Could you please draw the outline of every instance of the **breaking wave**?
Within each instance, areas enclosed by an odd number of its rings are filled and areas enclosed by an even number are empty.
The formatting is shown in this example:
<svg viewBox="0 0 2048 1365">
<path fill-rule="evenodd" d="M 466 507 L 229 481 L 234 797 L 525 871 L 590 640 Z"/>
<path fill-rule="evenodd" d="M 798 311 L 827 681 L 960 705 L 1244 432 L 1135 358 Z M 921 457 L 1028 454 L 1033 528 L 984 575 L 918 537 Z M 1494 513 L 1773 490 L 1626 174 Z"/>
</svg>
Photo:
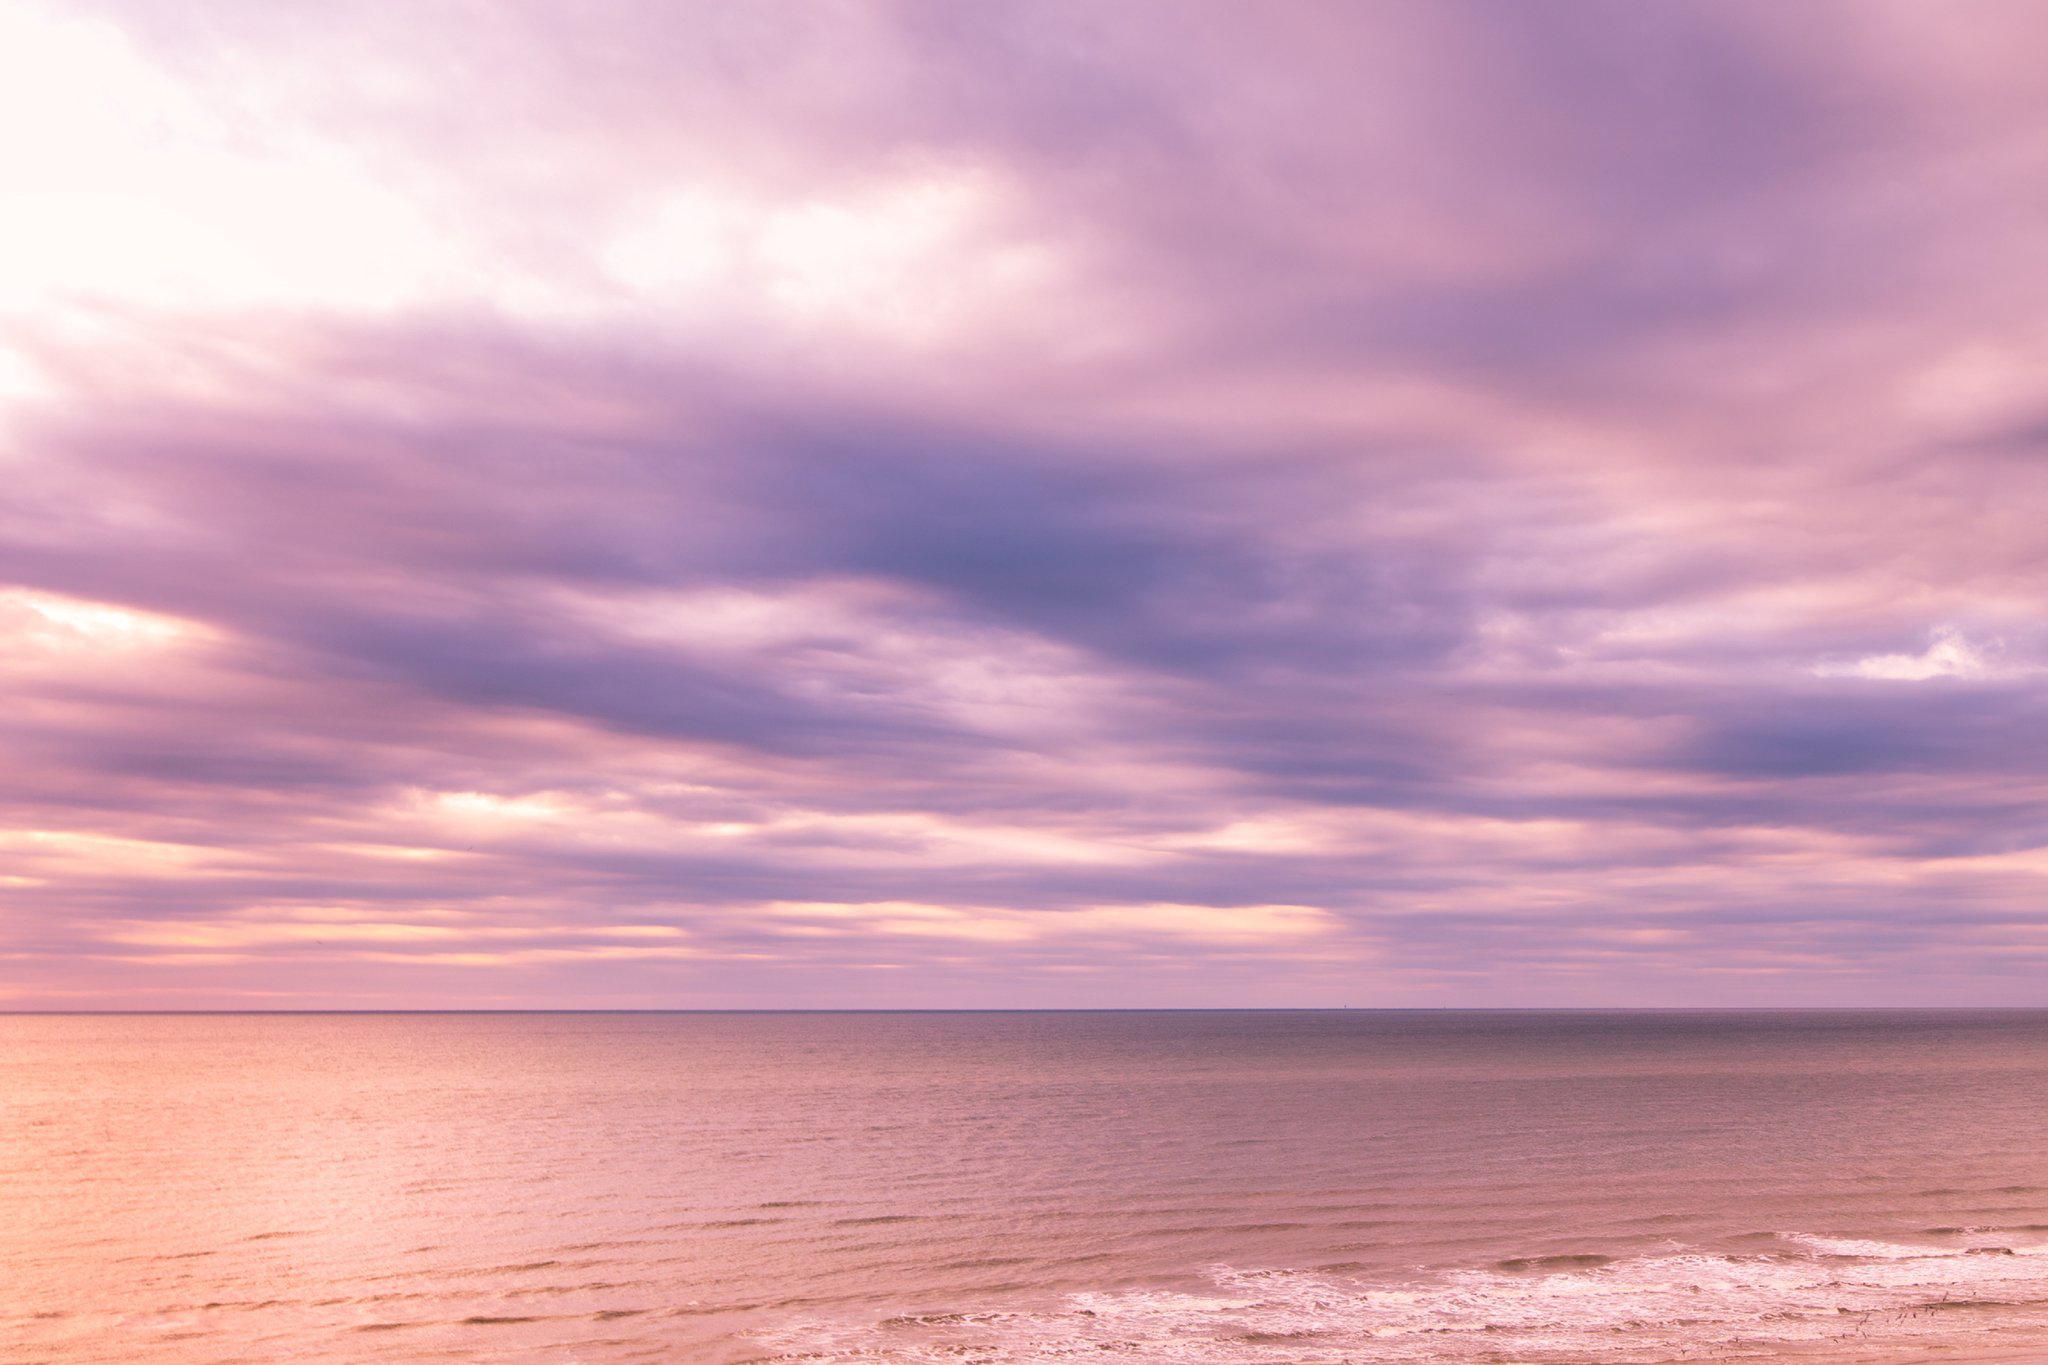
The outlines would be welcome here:
<svg viewBox="0 0 2048 1365">
<path fill-rule="evenodd" d="M 1057 1307 L 1028 1311 L 980 1311 L 908 1315 L 862 1324 L 807 1323 L 786 1329 L 767 1345 L 779 1361 L 1050 1361 L 1118 1357 L 1181 1362 L 1653 1361 L 1717 1350 L 1829 1350 L 1829 1342 L 1860 1356 L 1919 1338 L 2010 1335 L 2048 1329 L 2048 1243 L 1929 1245 L 1800 1234 L 1774 1235 L 1755 1253 L 1721 1254 L 1682 1249 L 1618 1260 L 1590 1254 L 1516 1258 L 1402 1285 L 1299 1270 L 1212 1269 L 1206 1289 L 1136 1289 L 1074 1294 Z"/>
</svg>

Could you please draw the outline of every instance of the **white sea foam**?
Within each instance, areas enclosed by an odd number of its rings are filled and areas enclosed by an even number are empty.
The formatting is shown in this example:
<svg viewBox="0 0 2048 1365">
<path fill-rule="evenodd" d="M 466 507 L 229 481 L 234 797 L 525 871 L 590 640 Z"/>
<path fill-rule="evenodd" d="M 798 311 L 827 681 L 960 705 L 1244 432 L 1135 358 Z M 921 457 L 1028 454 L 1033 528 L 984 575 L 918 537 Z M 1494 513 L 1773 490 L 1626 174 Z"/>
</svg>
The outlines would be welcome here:
<svg viewBox="0 0 2048 1365">
<path fill-rule="evenodd" d="M 1839 1347 L 1860 1353 L 1920 1338 L 1995 1335 L 2048 1328 L 2048 1246 L 1937 1247 L 1861 1239 L 1795 1235 L 1776 1239 L 1755 1254 L 1729 1255 L 1680 1250 L 1592 1266 L 1462 1269 L 1424 1283 L 1379 1284 L 1306 1271 L 1215 1268 L 1212 1291 L 1130 1290 L 1076 1294 L 1058 1309 L 903 1317 L 863 1325 L 806 1324 L 771 1343 L 786 1359 L 818 1362 L 866 1359 L 1052 1361 L 1113 1355 L 1180 1362 L 1635 1361 L 1694 1358 L 1706 1350 Z"/>
</svg>

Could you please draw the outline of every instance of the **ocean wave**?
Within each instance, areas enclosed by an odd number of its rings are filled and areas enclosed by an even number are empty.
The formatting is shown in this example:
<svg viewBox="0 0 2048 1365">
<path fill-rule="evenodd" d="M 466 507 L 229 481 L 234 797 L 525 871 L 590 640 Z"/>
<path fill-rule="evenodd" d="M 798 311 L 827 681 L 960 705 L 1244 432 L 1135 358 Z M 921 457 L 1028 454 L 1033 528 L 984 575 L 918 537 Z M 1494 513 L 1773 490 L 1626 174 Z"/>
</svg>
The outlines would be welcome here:
<svg viewBox="0 0 2048 1365">
<path fill-rule="evenodd" d="M 1120 1356 L 1203 1365 L 1222 1362 L 1631 1361 L 1669 1359 L 1713 1350 L 1842 1347 L 1862 1356 L 1893 1342 L 2048 1331 L 2048 1246 L 1938 1247 L 1860 1238 L 1784 1233 L 1765 1251 L 1734 1255 L 1688 1250 L 1614 1259 L 1588 1254 L 1520 1257 L 1401 1284 L 1298 1270 L 1214 1267 L 1208 1289 L 1129 1289 L 1076 1293 L 1054 1308 L 1006 1311 L 987 1309 L 902 1315 L 879 1322 L 794 1324 L 765 1342 L 772 1360 L 813 1363 L 867 1360 L 931 1361 L 987 1358 L 1025 1362 Z"/>
</svg>

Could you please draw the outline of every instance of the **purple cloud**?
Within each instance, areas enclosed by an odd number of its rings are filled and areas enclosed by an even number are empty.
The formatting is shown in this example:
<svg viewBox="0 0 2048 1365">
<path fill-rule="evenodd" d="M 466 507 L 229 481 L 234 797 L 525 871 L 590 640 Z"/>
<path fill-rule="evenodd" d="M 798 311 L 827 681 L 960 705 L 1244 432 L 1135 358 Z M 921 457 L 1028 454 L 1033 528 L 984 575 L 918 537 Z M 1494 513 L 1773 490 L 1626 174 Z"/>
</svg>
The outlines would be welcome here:
<svg viewBox="0 0 2048 1365">
<path fill-rule="evenodd" d="M 1 1004 L 99 1005 L 940 1005 L 2040 1002 L 2029 975 L 2048 878 L 2042 360 L 2042 18 L 2019 7 L 1673 5 L 859 6 L 387 8 L 102 5 L 12 11 L 1 82 L 45 136 L 0 155 L 0 283 L 0 895 Z"/>
</svg>

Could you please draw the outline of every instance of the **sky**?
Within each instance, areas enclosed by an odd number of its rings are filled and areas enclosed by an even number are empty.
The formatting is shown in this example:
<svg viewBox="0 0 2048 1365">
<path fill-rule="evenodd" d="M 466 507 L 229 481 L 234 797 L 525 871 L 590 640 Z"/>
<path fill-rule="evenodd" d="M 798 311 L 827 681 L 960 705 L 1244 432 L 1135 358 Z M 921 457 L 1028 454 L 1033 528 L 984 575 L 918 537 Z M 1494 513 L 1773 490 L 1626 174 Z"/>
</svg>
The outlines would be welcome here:
<svg viewBox="0 0 2048 1365">
<path fill-rule="evenodd" d="M 29 1008 L 1344 1006 L 2048 1004 L 2048 8 L 2032 3 L 1521 3 L 795 3 L 0 0 L 0 1007 Z"/>
</svg>

